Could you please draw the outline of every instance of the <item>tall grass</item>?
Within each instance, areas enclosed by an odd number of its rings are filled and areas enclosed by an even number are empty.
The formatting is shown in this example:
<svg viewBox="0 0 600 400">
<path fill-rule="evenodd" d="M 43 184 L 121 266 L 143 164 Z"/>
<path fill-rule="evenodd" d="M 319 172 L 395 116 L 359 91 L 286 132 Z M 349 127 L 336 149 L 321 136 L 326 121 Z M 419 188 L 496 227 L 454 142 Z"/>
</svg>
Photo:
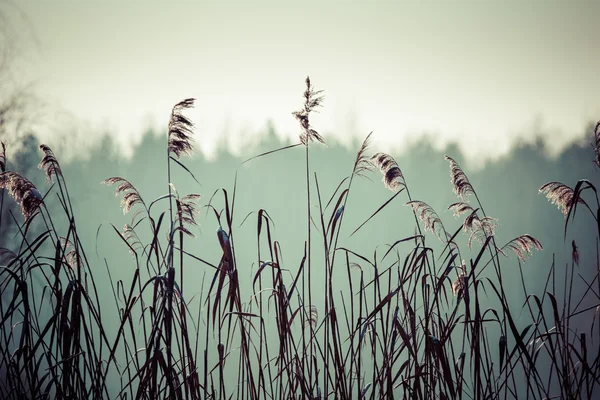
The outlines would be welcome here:
<svg viewBox="0 0 600 400">
<path fill-rule="evenodd" d="M 310 143 L 326 141 L 310 124 L 310 113 L 324 101 L 307 77 L 302 110 L 294 113 L 301 126 L 300 143 L 264 153 L 260 157 L 304 145 L 306 190 L 306 239 L 301 260 L 285 260 L 267 210 L 261 209 L 241 221 L 256 224 L 255 238 L 236 236 L 240 220 L 236 214 L 237 184 L 217 191 L 203 204 L 200 195 L 178 193 L 175 168 L 196 178 L 179 157 L 192 151 L 193 123 L 183 114 L 194 102 L 189 98 L 173 106 L 167 136 L 167 193 L 148 202 L 126 177 L 110 177 L 103 182 L 116 187 L 124 213 L 132 212 L 131 222 L 122 230 L 113 225 L 113 231 L 132 255 L 133 271 L 129 282 L 112 280 L 111 265 L 91 265 L 79 235 L 66 180 L 52 150 L 43 144 L 41 166 L 50 185 L 44 194 L 25 177 L 10 169 L 10 157 L 2 146 L 0 185 L 21 207 L 21 215 L 11 215 L 18 226 L 18 237 L 0 252 L 0 344 L 0 397 L 10 399 L 33 398 L 175 398 L 180 399 L 237 398 L 260 399 L 301 398 L 411 398 L 422 399 L 595 398 L 600 380 L 600 323 L 595 323 L 600 304 L 600 261 L 591 280 L 579 273 L 579 249 L 573 240 L 570 265 L 548 265 L 542 296 L 529 292 L 520 264 L 543 244 L 526 233 L 502 245 L 495 240 L 496 220 L 487 214 L 466 172 L 449 156 L 450 186 L 459 199 L 448 207 L 463 222 L 456 231 L 448 231 L 438 213 L 425 202 L 412 197 L 407 178 L 394 158 L 382 152 L 369 156 L 369 134 L 348 169 L 348 176 L 334 188 L 319 187 L 319 175 L 310 164 Z M 380 173 L 390 197 L 385 203 L 360 205 L 372 209 L 371 216 L 352 231 L 355 235 L 393 202 L 404 202 L 415 217 L 415 234 L 374 249 L 347 247 L 342 230 L 356 179 Z M 573 188 L 553 181 L 539 189 L 565 214 L 565 237 L 573 218 L 593 218 L 599 224 L 600 204 L 593 182 L 581 180 Z M 214 215 L 220 259 L 208 260 L 201 249 L 187 245 L 201 205 Z M 508 295 L 506 275 L 519 274 L 526 304 L 515 304 Z M 205 270 L 198 295 L 184 288 L 184 272 L 191 267 Z M 100 303 L 96 282 L 103 271 L 109 276 L 114 305 Z M 235 241 L 257 241 L 255 260 L 237 258 Z M 599 161 L 600 123 L 595 128 L 595 157 Z M 250 281 L 244 278 L 251 263 L 258 265 Z M 587 290 L 573 291 L 577 279 Z"/>
</svg>

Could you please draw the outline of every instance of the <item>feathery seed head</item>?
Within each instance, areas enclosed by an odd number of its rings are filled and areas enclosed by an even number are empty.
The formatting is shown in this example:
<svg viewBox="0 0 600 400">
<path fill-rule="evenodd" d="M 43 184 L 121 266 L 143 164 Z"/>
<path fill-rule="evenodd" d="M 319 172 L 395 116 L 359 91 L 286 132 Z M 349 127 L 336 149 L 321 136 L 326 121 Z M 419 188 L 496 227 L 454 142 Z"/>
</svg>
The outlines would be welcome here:
<svg viewBox="0 0 600 400">
<path fill-rule="evenodd" d="M 103 184 L 110 186 L 118 184 L 115 195 L 124 194 L 120 204 L 123 209 L 123 213 L 125 214 L 131 210 L 131 208 L 137 204 L 142 204 L 144 208 L 146 208 L 145 203 L 141 197 L 138 191 L 130 182 L 125 179 L 121 177 L 112 177 L 102 181 L 102 185 Z"/>
<path fill-rule="evenodd" d="M 430 231 L 436 235 L 441 242 L 446 242 L 448 235 L 439 216 L 433 209 L 433 208 L 426 203 L 421 201 L 410 201 L 405 204 L 411 207 L 413 211 L 424 225 L 424 229 Z"/>
<path fill-rule="evenodd" d="M 168 126 L 168 149 L 169 153 L 173 153 L 178 159 L 183 154 L 191 154 L 193 148 L 192 144 L 193 138 L 193 125 L 192 121 L 183 115 L 182 111 L 193 107 L 195 99 L 191 98 L 188 98 L 176 104 L 172 110 Z"/>
<path fill-rule="evenodd" d="M 59 164 L 53 152 L 50 147 L 42 143 L 39 147 L 44 152 L 44 156 L 38 165 L 38 168 L 44 171 L 47 181 L 51 182 L 54 177 L 59 175 L 62 176 L 62 172 Z"/>
<path fill-rule="evenodd" d="M 453 215 L 456 217 L 460 216 L 461 214 L 469 212 L 470 213 L 474 211 L 474 210 L 468 203 L 462 202 L 452 203 L 448 208 L 448 210 L 452 210 L 453 211 Z"/>
<path fill-rule="evenodd" d="M 41 193 L 37 189 L 29 180 L 14 172 L 9 171 L 0 173 L 0 189 L 7 189 L 11 196 L 20 206 L 22 214 L 27 221 L 39 211 L 39 208 L 43 202 Z"/>
<path fill-rule="evenodd" d="M 595 142 L 591 144 L 594 150 L 595 157 L 594 162 L 596 166 L 600 167 L 600 121 L 598 121 L 595 126 L 594 131 L 594 136 Z"/>
<path fill-rule="evenodd" d="M 6 145 L 4 141 L 3 141 L 1 142 L 0 143 L 1 147 L 0 158 L 0 172 L 5 172 L 6 170 Z"/>
<path fill-rule="evenodd" d="M 299 121 L 302 131 L 300 136 L 300 140 L 303 145 L 307 146 L 310 141 L 316 140 L 323 144 L 325 144 L 323 137 L 318 132 L 311 128 L 309 120 L 309 114 L 314 111 L 318 107 L 322 105 L 323 97 L 321 94 L 323 90 L 316 91 L 312 88 L 309 77 L 306 78 L 306 89 L 303 95 L 305 99 L 304 105 L 302 110 L 291 113 Z"/>
<path fill-rule="evenodd" d="M 397 191 L 402 188 L 406 187 L 403 174 L 395 160 L 389 155 L 385 153 L 376 153 L 371 158 L 371 164 L 380 169 L 380 170 L 383 175 L 382 181 L 384 182 L 385 187 L 392 191 Z"/>
<path fill-rule="evenodd" d="M 507 248 L 513 251 L 522 262 L 530 255 L 534 249 L 539 251 L 543 250 L 543 246 L 537 239 L 532 236 L 528 234 L 524 234 L 512 240 L 502 247 L 500 251 L 504 254 L 503 250 Z"/>
<path fill-rule="evenodd" d="M 445 158 L 450 164 L 450 175 L 454 193 L 464 202 L 468 196 L 470 194 L 474 193 L 473 188 L 464 172 L 460 167 L 456 161 L 452 158 L 446 155 Z"/>
<path fill-rule="evenodd" d="M 574 264 L 579 265 L 580 255 L 580 253 L 577 245 L 576 244 L 575 240 L 572 240 L 572 259 L 574 263 Z"/>
<path fill-rule="evenodd" d="M 549 182 L 544 185 L 539 189 L 539 193 L 544 194 L 549 201 L 558 206 L 559 210 L 563 213 L 566 218 L 573 204 L 574 191 L 570 187 L 559 182 Z M 583 200 L 579 198 L 578 202 L 583 204 Z"/>
<path fill-rule="evenodd" d="M 372 133 L 372 131 L 365 139 L 362 144 L 357 154 L 354 165 L 353 171 L 353 175 L 360 176 L 364 177 L 366 172 L 370 171 L 372 169 L 373 165 L 365 154 L 370 144 L 370 140 Z"/>
</svg>

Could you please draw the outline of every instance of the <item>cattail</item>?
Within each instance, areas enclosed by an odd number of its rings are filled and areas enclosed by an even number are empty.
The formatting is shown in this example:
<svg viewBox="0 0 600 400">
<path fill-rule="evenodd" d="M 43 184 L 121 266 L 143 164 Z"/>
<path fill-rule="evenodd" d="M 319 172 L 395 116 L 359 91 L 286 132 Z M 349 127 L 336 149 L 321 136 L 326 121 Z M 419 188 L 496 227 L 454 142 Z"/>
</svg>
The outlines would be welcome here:
<svg viewBox="0 0 600 400">
<path fill-rule="evenodd" d="M 384 182 L 385 187 L 392 191 L 397 191 L 402 188 L 406 187 L 405 181 L 402 173 L 396 161 L 390 155 L 383 153 L 376 153 L 371 158 L 371 164 L 380 169 L 380 170 L 383 175 L 382 181 Z"/>
<path fill-rule="evenodd" d="M 559 182 L 549 182 L 544 185 L 539 189 L 539 193 L 541 193 L 545 195 L 547 199 L 557 206 L 562 213 L 566 216 L 568 215 L 573 204 L 574 192 L 570 187 Z M 583 203 L 583 199 L 579 198 L 578 201 L 579 203 Z"/>
<path fill-rule="evenodd" d="M 131 208 L 137 204 L 142 204 L 146 208 L 145 204 L 138 191 L 130 182 L 123 178 L 119 177 L 112 177 L 102 181 L 102 185 L 103 184 L 111 186 L 118 183 L 115 195 L 124 194 L 120 204 L 123 209 L 123 213 L 125 214 L 130 211 Z"/>
<path fill-rule="evenodd" d="M 325 144 L 323 137 L 318 132 L 311 128 L 309 120 L 309 114 L 314 111 L 317 107 L 321 106 L 323 101 L 322 90 L 315 91 L 311 85 L 310 78 L 306 77 L 306 89 L 304 93 L 305 102 L 302 110 L 291 113 L 299 121 L 302 131 L 300 138 L 301 143 L 306 146 L 309 141 L 316 140 L 323 144 Z"/>
<path fill-rule="evenodd" d="M 468 195 L 474 193 L 473 188 L 468 179 L 466 175 L 455 160 L 448 156 L 445 156 L 445 158 L 450 164 L 450 175 L 454 193 L 461 198 L 461 200 L 465 201 Z"/>
<path fill-rule="evenodd" d="M 38 168 L 44 171 L 48 182 L 51 182 L 53 177 L 58 176 L 62 176 L 62 172 L 59 164 L 52 150 L 47 145 L 43 144 L 38 147 L 44 152 L 44 156 L 40 162 Z"/>
<path fill-rule="evenodd" d="M 173 107 L 168 126 L 168 149 L 169 153 L 174 153 L 178 159 L 183 154 L 190 154 L 193 149 L 192 143 L 193 127 L 191 120 L 184 116 L 181 112 L 185 109 L 192 108 L 194 104 L 195 99 L 189 98 L 178 103 Z"/>
<path fill-rule="evenodd" d="M 542 245 L 537 239 L 527 233 L 512 240 L 500 249 L 500 252 L 504 254 L 503 250 L 507 248 L 513 251 L 521 261 L 525 260 L 527 256 L 531 255 L 533 249 L 540 251 L 544 249 Z"/>
<path fill-rule="evenodd" d="M 0 189 L 7 189 L 9 193 L 20 206 L 22 214 L 27 221 L 39 211 L 39 208 L 43 202 L 42 195 L 33 184 L 29 180 L 14 172 L 9 171 L 0 173 Z"/>
</svg>

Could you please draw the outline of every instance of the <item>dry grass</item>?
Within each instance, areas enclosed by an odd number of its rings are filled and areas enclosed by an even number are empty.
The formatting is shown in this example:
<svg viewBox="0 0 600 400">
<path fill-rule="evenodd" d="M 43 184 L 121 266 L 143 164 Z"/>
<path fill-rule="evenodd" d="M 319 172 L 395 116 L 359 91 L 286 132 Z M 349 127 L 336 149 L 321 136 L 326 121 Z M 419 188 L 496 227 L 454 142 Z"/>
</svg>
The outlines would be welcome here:
<svg viewBox="0 0 600 400">
<path fill-rule="evenodd" d="M 325 140 L 310 126 L 309 115 L 323 100 L 307 77 L 303 109 L 295 113 L 302 131 L 300 139 L 306 150 L 307 235 L 301 260 L 284 260 L 267 211 L 256 211 L 256 237 L 237 237 L 236 188 L 216 192 L 204 206 L 214 215 L 217 231 L 214 241 L 221 256 L 212 261 L 186 250 L 183 243 L 193 239 L 189 227 L 195 225 L 201 198 L 198 194 L 179 195 L 171 178 L 171 160 L 192 174 L 178 158 L 191 151 L 192 123 L 180 112 L 194 104 L 191 98 L 178 103 L 171 112 L 167 142 L 168 194 L 147 203 L 131 181 L 116 176 L 103 182 L 115 186 L 124 212 L 137 209 L 131 223 L 122 231 L 112 228 L 133 256 L 134 269 L 129 282 L 109 280 L 115 305 L 100 304 L 96 279 L 102 268 L 90 265 L 77 231 L 66 184 L 55 155 L 44 145 L 41 164 L 64 213 L 49 213 L 38 190 L 25 178 L 12 171 L 2 171 L 0 185 L 19 203 L 26 221 L 19 226 L 20 242 L 12 250 L 0 249 L 0 288 L 2 295 L 0 314 L 0 398 L 119 398 L 228 399 L 339 398 L 492 399 L 595 398 L 600 382 L 600 349 L 597 342 L 600 326 L 596 320 L 600 299 L 599 274 L 590 282 L 577 274 L 580 249 L 572 242 L 572 268 L 549 266 L 543 296 L 530 294 L 521 271 L 521 288 L 527 299 L 523 308 L 510 303 L 502 275 L 507 263 L 517 264 L 543 245 L 529 234 L 520 236 L 501 247 L 495 246 L 495 220 L 486 215 L 467 174 L 449 156 L 451 184 L 460 201 L 448 207 L 463 221 L 456 233 L 447 232 L 439 215 L 425 202 L 412 200 L 407 182 L 394 158 L 384 153 L 367 156 L 370 135 L 365 139 L 347 177 L 337 186 L 328 202 L 323 201 L 317 173 L 310 169 L 309 142 Z M 354 179 L 369 175 L 372 165 L 380 169 L 385 187 L 396 193 L 382 205 L 365 205 L 376 210 L 366 222 L 403 194 L 415 215 L 415 236 L 397 239 L 385 252 L 343 247 L 340 236 Z M 581 198 L 583 190 L 596 191 L 591 181 L 580 181 L 574 190 L 553 181 L 540 189 L 567 215 L 566 230 L 578 204 L 585 204 L 595 219 L 591 206 Z M 184 263 L 206 271 L 199 295 L 190 295 L 184 287 Z M 256 260 L 239 260 L 236 252 L 236 240 L 257 242 Z M 475 255 L 463 260 L 458 238 L 462 229 Z M 238 267 L 255 262 L 257 267 L 250 282 L 241 277 Z M 429 235 L 421 230 L 420 223 L 442 242 L 443 250 L 428 245 Z M 311 295 L 315 273 L 324 283 L 322 296 Z M 36 237 L 27 230 L 33 218 L 45 228 Z M 587 291 L 574 293 L 574 279 L 582 279 Z M 113 318 L 119 319 L 116 329 L 106 330 Z M 323 252 L 310 252 L 316 242 Z M 509 259 L 507 249 L 515 252 L 517 259 Z M 465 202 L 473 194 L 477 205 Z"/>
</svg>

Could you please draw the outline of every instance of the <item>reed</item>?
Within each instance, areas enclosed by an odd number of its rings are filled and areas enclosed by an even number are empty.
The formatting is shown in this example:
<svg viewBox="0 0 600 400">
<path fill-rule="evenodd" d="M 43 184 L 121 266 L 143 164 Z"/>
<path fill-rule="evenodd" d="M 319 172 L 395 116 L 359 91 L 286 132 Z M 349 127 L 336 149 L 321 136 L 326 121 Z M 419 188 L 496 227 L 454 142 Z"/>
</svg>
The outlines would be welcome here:
<svg viewBox="0 0 600 400">
<path fill-rule="evenodd" d="M 361 145 L 347 175 L 336 188 L 319 187 L 319 174 L 310 163 L 310 144 L 315 141 L 325 145 L 325 139 L 310 125 L 310 116 L 324 99 L 307 77 L 302 110 L 293 113 L 300 125 L 299 143 L 264 153 L 257 158 L 303 146 L 306 195 L 306 237 L 302 259 L 285 260 L 268 211 L 260 208 L 241 222 L 256 223 L 255 237 L 238 236 L 237 185 L 217 191 L 205 203 L 198 193 L 181 194 L 176 190 L 174 166 L 196 179 L 180 157 L 193 151 L 193 124 L 182 112 L 193 106 L 193 99 L 185 99 L 172 108 L 167 135 L 167 193 L 148 201 L 133 183 L 122 177 L 110 177 L 102 183 L 115 187 L 124 213 L 134 213 L 124 229 L 111 228 L 132 256 L 133 269 L 129 281 L 112 281 L 112 265 L 92 265 L 86 254 L 75 220 L 68 187 L 56 155 L 44 144 L 40 166 L 50 185 L 44 194 L 26 178 L 8 169 L 10 157 L 2 143 L 0 186 L 20 206 L 21 216 L 13 215 L 19 234 L 10 249 L 0 249 L 0 398 L 242 399 L 331 398 L 499 399 L 596 398 L 600 381 L 600 324 L 595 320 L 600 308 L 600 263 L 591 281 L 578 273 L 581 251 L 594 252 L 600 260 L 599 249 L 581 249 L 572 240 L 569 266 L 548 265 L 542 296 L 531 293 L 523 274 L 522 262 L 544 247 L 535 237 L 525 233 L 503 245 L 496 244 L 496 219 L 486 215 L 475 188 L 460 165 L 449 156 L 450 186 L 459 199 L 448 207 L 461 222 L 456 232 L 448 231 L 440 215 L 425 201 L 412 199 L 406 176 L 392 156 L 382 153 L 369 154 L 370 133 Z M 352 234 L 384 212 L 393 201 L 402 201 L 415 216 L 415 234 L 376 249 L 347 247 L 342 228 L 356 204 L 349 202 L 356 179 L 382 175 L 383 186 L 373 183 L 373 190 L 390 190 L 394 193 L 382 204 L 360 204 L 373 212 Z M 592 218 L 598 223 L 600 204 L 593 182 L 581 179 L 573 188 L 554 181 L 539 189 L 565 215 L 565 235 L 580 206 L 586 207 L 576 218 Z M 189 245 L 200 206 L 212 213 L 217 228 L 213 243 L 220 256 L 212 260 L 202 254 L 204 249 Z M 514 305 L 507 293 L 506 273 L 519 278 L 526 304 Z M 96 280 L 105 268 L 115 304 L 100 304 Z M 190 268 L 205 270 L 198 295 L 184 287 L 184 272 Z M 239 259 L 236 242 L 257 243 L 254 260 Z M 249 282 L 239 269 L 254 262 L 257 267 Z M 595 131 L 595 161 L 598 157 L 599 124 Z M 587 290 L 574 292 L 575 280 L 581 280 Z M 323 293 L 315 293 L 316 281 L 323 280 Z M 106 328 L 115 317 L 118 321 L 116 329 Z M 46 207 L 49 202 L 58 202 L 59 208 Z"/>
</svg>

